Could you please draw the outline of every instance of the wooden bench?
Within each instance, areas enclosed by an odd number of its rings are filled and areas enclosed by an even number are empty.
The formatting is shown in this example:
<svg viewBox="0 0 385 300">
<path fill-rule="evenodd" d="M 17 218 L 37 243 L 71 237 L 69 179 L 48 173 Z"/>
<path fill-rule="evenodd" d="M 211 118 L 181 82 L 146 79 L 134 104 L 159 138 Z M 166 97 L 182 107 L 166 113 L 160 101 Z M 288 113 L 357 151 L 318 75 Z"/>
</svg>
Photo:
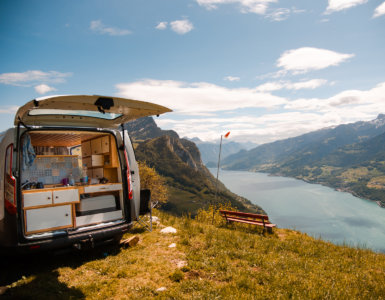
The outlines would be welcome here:
<svg viewBox="0 0 385 300">
<path fill-rule="evenodd" d="M 267 215 L 257 214 L 238 212 L 234 211 L 220 210 L 221 215 L 226 219 L 227 223 L 234 222 L 238 222 L 242 223 L 255 225 L 264 227 L 268 232 L 272 232 L 272 228 L 277 226 L 274 224 L 270 223 Z"/>
</svg>

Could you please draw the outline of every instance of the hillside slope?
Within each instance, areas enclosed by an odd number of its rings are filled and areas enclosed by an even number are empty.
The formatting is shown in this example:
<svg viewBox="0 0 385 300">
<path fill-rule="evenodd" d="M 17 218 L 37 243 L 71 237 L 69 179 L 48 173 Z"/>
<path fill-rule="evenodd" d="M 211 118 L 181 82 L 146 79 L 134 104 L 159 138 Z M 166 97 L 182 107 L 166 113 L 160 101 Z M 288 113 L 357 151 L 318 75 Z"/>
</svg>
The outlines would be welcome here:
<svg viewBox="0 0 385 300">
<path fill-rule="evenodd" d="M 199 216 L 196 221 L 186 217 L 178 218 L 165 213 L 154 212 L 160 219 L 161 224 L 155 225 L 153 232 L 127 233 L 124 238 L 132 237 L 135 233 L 140 239 L 139 244 L 130 248 L 106 247 L 64 256 L 45 256 L 40 259 L 23 258 L 0 261 L 0 268 L 8 272 L 0 272 L 0 298 L 5 299 L 258 299 L 382 299 L 385 292 L 385 255 L 366 250 L 334 245 L 291 230 L 275 229 L 273 235 L 265 235 L 256 229 L 228 226 L 221 220 L 213 225 Z M 162 234 L 159 230 L 165 226 L 172 226 L 177 229 L 177 234 Z M 176 247 L 169 247 L 175 243 Z"/>
<path fill-rule="evenodd" d="M 249 151 L 236 154 L 225 159 L 223 163 L 224 168 L 265 172 L 302 179 L 306 181 L 324 184 L 332 187 L 350 192 L 357 196 L 377 201 L 385 207 L 385 157 L 384 153 L 385 145 L 385 115 L 379 115 L 375 120 L 368 122 L 358 122 L 350 124 L 341 125 L 334 128 L 328 128 L 313 132 L 297 137 L 263 145 Z"/>
<path fill-rule="evenodd" d="M 126 127 L 130 132 L 131 137 L 136 145 L 135 152 L 137 160 L 145 162 L 148 165 L 155 168 L 157 172 L 165 178 L 170 192 L 169 201 L 161 208 L 178 215 L 187 214 L 195 215 L 198 209 L 214 203 L 231 203 L 232 206 L 242 211 L 246 211 L 264 213 L 263 210 L 246 199 L 231 192 L 221 183 L 218 184 L 218 192 L 216 197 L 216 180 L 202 162 L 199 150 L 193 142 L 185 139 L 180 139 L 175 131 L 164 131 L 157 127 L 152 118 L 145 118 L 132 122 L 128 123 Z"/>
</svg>

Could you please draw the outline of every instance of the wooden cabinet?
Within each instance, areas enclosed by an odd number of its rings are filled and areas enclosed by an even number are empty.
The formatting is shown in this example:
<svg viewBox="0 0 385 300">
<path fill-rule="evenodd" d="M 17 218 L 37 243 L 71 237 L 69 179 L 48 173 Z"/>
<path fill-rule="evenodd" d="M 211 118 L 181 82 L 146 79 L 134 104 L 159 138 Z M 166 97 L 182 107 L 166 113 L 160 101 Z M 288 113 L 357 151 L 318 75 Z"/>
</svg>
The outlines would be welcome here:
<svg viewBox="0 0 385 300">
<path fill-rule="evenodd" d="M 112 135 L 106 135 L 101 137 L 95 138 L 88 141 L 82 143 L 82 164 L 87 167 L 87 173 L 90 178 L 95 178 L 99 179 L 105 176 L 110 182 L 114 182 L 118 181 L 119 175 L 118 176 L 119 161 L 116 144 L 116 142 Z"/>
<path fill-rule="evenodd" d="M 86 141 L 81 143 L 82 155 L 83 157 L 90 156 L 92 154 L 91 149 L 91 143 L 90 141 Z"/>
<path fill-rule="evenodd" d="M 102 168 L 96 168 L 92 169 L 92 177 L 95 178 L 100 179 L 104 177 L 104 169 Z"/>
<path fill-rule="evenodd" d="M 92 140 L 91 141 L 91 148 L 92 154 L 101 154 L 102 152 L 102 138 L 97 138 Z"/>
<path fill-rule="evenodd" d="M 75 189 L 56 190 L 53 191 L 53 202 L 54 204 L 65 203 L 73 203 L 71 202 L 78 203 L 79 201 L 79 194 L 78 190 L 74 188 Z"/>
<path fill-rule="evenodd" d="M 23 193 L 24 208 L 46 205 L 51 205 L 52 203 L 52 191 L 47 191 L 43 192 Z"/>
<path fill-rule="evenodd" d="M 25 210 L 25 219 L 26 233 L 28 234 L 61 229 L 73 227 L 73 211 L 71 203 L 66 205 L 52 206 Z"/>
<path fill-rule="evenodd" d="M 106 153 L 110 152 L 110 138 L 109 136 L 105 136 L 101 138 L 101 153 Z"/>
<path fill-rule="evenodd" d="M 64 228 L 68 228 L 73 227 L 74 221 L 74 203 L 80 203 L 79 190 L 75 187 L 70 188 L 56 188 L 40 190 L 33 190 L 23 191 L 23 203 L 25 226 L 25 230 L 26 234 L 29 234 L 54 230 Z"/>
</svg>

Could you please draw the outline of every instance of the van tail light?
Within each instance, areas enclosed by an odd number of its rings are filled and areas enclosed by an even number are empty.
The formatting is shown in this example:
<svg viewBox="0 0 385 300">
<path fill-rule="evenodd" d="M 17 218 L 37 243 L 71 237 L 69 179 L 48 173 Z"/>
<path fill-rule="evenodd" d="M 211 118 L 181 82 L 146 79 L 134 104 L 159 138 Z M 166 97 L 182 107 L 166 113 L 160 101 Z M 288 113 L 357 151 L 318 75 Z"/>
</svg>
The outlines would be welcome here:
<svg viewBox="0 0 385 300">
<path fill-rule="evenodd" d="M 124 151 L 125 157 L 127 168 L 126 174 L 127 178 L 128 196 L 129 199 L 131 200 L 133 197 L 133 193 L 132 184 L 130 168 L 127 154 L 126 150 Z"/>
<path fill-rule="evenodd" d="M 12 215 L 16 215 L 17 211 L 16 206 L 16 182 L 15 178 L 12 174 L 13 147 L 13 144 L 11 144 L 7 147 L 6 152 L 4 173 L 4 205 L 7 212 Z"/>
</svg>

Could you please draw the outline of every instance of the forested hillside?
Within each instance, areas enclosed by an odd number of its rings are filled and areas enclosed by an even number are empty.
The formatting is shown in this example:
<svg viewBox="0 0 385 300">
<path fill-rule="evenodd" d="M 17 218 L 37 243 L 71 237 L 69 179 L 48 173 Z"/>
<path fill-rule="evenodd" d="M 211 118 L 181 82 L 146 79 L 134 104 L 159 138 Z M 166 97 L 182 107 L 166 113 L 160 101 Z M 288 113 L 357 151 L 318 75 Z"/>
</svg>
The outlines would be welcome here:
<svg viewBox="0 0 385 300">
<path fill-rule="evenodd" d="M 293 177 L 312 182 L 320 183 L 350 192 L 358 196 L 378 201 L 385 205 L 385 115 L 380 114 L 375 120 L 367 122 L 359 122 L 341 125 L 333 128 L 327 128 L 296 137 L 262 145 L 249 151 L 244 151 L 226 158 L 223 163 L 224 167 L 228 169 L 257 171 Z"/>
</svg>

